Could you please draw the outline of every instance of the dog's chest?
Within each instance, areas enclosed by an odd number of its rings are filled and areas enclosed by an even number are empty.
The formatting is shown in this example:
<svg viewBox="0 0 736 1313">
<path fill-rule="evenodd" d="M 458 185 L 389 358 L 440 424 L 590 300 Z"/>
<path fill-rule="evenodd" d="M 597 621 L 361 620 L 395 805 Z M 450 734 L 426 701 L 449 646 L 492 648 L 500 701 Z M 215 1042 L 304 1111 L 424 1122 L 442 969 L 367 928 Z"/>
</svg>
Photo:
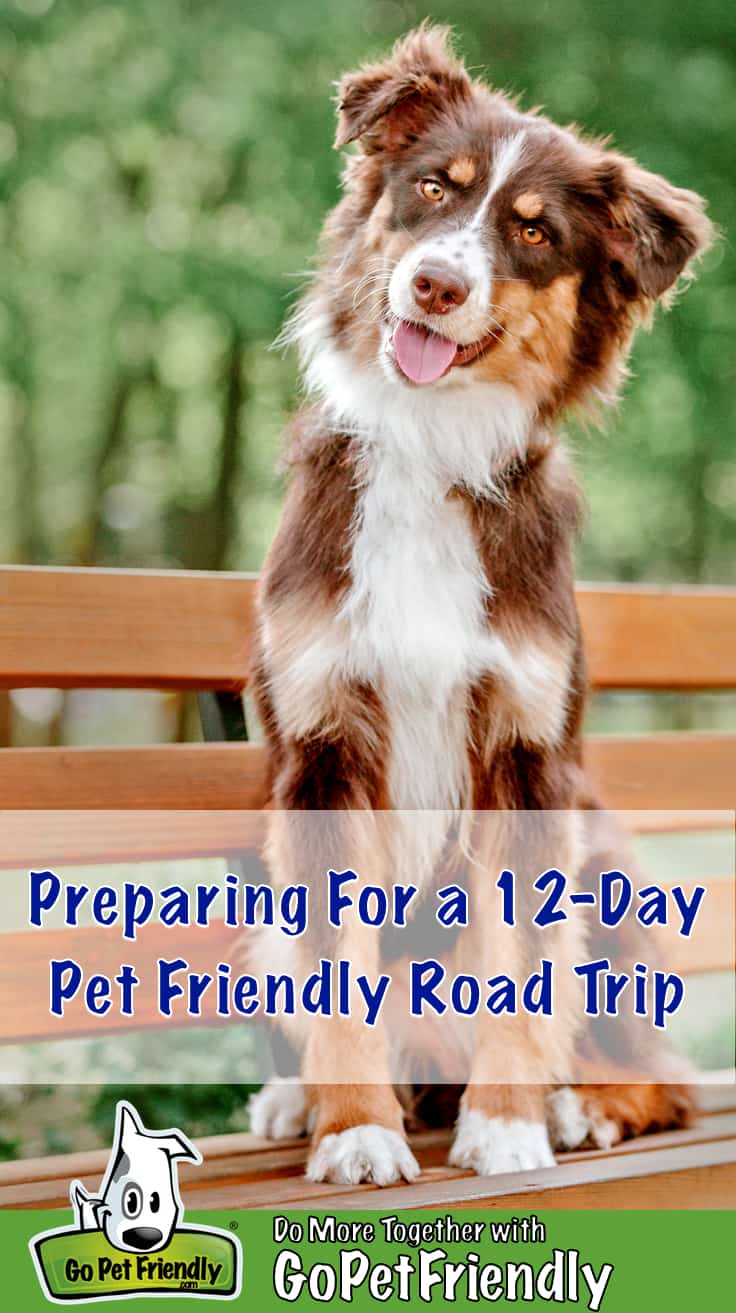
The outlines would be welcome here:
<svg viewBox="0 0 736 1313">
<path fill-rule="evenodd" d="M 390 790 L 394 807 L 458 807 L 466 790 L 467 686 L 488 666 L 490 637 L 485 608 L 487 584 L 465 508 L 440 481 L 422 473 L 409 477 L 396 453 L 381 450 L 370 453 L 363 468 L 363 487 L 356 516 L 351 561 L 351 588 L 343 611 L 349 622 L 351 663 L 358 673 L 382 691 L 389 719 L 391 747 Z"/>
<path fill-rule="evenodd" d="M 345 607 L 356 655 L 365 673 L 443 695 L 467 678 L 483 661 L 483 646 L 489 631 L 485 615 L 486 580 L 465 509 L 440 483 L 425 476 L 409 479 L 396 457 L 379 452 L 367 464 L 367 473 L 354 524 L 351 560 L 351 585 Z"/>
</svg>

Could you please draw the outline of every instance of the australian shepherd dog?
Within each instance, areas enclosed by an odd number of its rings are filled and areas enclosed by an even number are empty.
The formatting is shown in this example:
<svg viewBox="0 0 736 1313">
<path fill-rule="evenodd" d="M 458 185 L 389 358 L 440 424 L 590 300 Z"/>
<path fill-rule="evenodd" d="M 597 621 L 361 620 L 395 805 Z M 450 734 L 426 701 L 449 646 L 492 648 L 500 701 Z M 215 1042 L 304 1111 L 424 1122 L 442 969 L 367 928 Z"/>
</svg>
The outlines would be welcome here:
<svg viewBox="0 0 736 1313">
<path fill-rule="evenodd" d="M 711 229 L 700 199 L 571 128 L 561 128 L 472 78 L 454 54 L 447 30 L 425 25 L 400 41 L 387 59 L 346 75 L 339 84 L 337 147 L 356 143 L 345 164 L 343 197 L 326 221 L 318 273 L 286 330 L 301 352 L 307 402 L 291 423 L 287 443 L 288 490 L 279 529 L 262 573 L 253 686 L 270 751 L 272 820 L 267 856 L 275 883 L 307 881 L 341 862 L 380 885 L 392 869 L 370 816 L 407 814 L 401 869 L 431 888 L 430 831 L 439 850 L 457 818 L 545 812 L 555 816 L 557 861 L 578 888 L 606 859 L 593 825 L 581 827 L 579 817 L 599 815 L 581 763 L 584 663 L 574 591 L 573 547 L 581 500 L 558 429 L 566 408 L 597 409 L 615 398 L 633 334 L 709 243 Z M 552 1166 L 554 1148 L 609 1145 L 626 1135 L 683 1123 L 691 1107 L 688 1090 L 660 1073 L 645 1083 L 612 1066 L 578 1065 L 576 1011 L 563 995 L 542 1043 L 524 1015 L 478 1019 L 449 1161 L 482 1174 Z M 311 1130 L 310 1179 L 384 1184 L 417 1176 L 384 1029 L 338 1015 L 291 1035 L 301 1049 L 301 1078 L 268 1085 L 252 1102 L 252 1126 L 273 1137 Z M 315 905 L 304 940 L 285 940 L 292 961 L 339 956 L 368 971 L 375 965 L 375 937 L 358 926 L 330 931 Z M 476 964 L 500 954 L 492 848 L 474 863 Z M 581 934 L 568 920 L 547 944 L 560 966 L 581 960 Z M 306 823 L 316 810 L 326 819 L 317 831 Z"/>
</svg>

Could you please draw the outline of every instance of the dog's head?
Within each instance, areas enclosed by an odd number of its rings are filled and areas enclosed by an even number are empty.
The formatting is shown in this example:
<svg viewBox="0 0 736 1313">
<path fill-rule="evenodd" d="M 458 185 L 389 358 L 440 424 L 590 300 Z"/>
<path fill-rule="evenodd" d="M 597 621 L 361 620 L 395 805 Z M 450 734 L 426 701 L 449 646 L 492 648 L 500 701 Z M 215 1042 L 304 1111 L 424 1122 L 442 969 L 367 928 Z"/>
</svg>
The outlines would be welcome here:
<svg viewBox="0 0 736 1313">
<path fill-rule="evenodd" d="M 455 388 L 477 379 L 511 384 L 539 411 L 551 413 L 572 402 L 613 395 L 633 329 L 709 243 L 711 231 L 700 197 L 640 168 L 629 159 L 535 113 L 522 113 L 511 100 L 473 79 L 452 53 L 446 29 L 424 26 L 401 40 L 386 61 L 344 76 L 339 87 L 338 147 L 356 141 L 360 153 L 350 158 L 345 176 L 346 197 L 326 225 L 328 260 L 318 293 L 323 324 L 327 305 L 331 339 L 361 364 L 380 361 L 384 374 L 402 388 Z"/>
<path fill-rule="evenodd" d="M 115 1139 L 97 1213 L 98 1222 L 109 1241 L 115 1248 L 130 1252 L 151 1252 L 165 1247 L 182 1215 L 182 1206 L 178 1190 L 176 1160 L 183 1159 L 196 1163 L 201 1162 L 201 1156 L 195 1147 L 178 1131 L 149 1132 L 143 1126 L 134 1107 L 122 1100 L 118 1105 Z"/>
</svg>

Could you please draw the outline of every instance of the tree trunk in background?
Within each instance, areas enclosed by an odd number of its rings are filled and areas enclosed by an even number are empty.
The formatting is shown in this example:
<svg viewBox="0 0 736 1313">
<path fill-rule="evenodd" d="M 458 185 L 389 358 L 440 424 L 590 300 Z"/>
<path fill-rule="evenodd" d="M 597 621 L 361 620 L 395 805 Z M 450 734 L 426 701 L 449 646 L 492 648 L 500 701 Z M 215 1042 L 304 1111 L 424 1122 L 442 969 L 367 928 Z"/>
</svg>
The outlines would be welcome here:
<svg viewBox="0 0 736 1313">
<path fill-rule="evenodd" d="M 189 545 L 191 554 L 185 562 L 189 568 L 220 570 L 226 568 L 236 529 L 237 497 L 243 465 L 240 419 L 246 395 L 243 377 L 244 340 L 240 331 L 233 323 L 224 368 L 224 391 L 217 477 L 211 498 L 202 518 L 202 532 Z M 194 700 L 191 694 L 182 693 L 179 697 L 176 725 L 176 742 L 191 740 L 194 714 Z"/>
<path fill-rule="evenodd" d="M 88 530 L 79 554 L 79 564 L 85 566 L 93 566 L 99 561 L 103 528 L 102 506 L 105 488 L 105 477 L 110 460 L 122 444 L 125 434 L 127 408 L 133 388 L 133 379 L 126 373 L 121 371 L 117 375 L 112 389 L 107 420 L 93 466 L 89 498 Z"/>
<path fill-rule="evenodd" d="M 16 532 L 17 558 L 21 564 L 43 564 L 46 558 L 46 544 L 40 514 L 40 486 L 37 448 L 33 428 L 33 386 L 28 371 L 24 369 L 20 385 L 24 398 L 24 414 L 13 427 L 13 438 L 16 496 Z"/>
<path fill-rule="evenodd" d="M 212 526 L 205 568 L 220 570 L 226 566 L 236 524 L 236 496 L 242 468 L 242 446 L 240 438 L 240 415 L 246 397 L 242 371 L 244 343 L 239 327 L 232 324 L 231 337 L 226 359 L 224 377 L 225 387 L 218 475 L 210 505 L 208 517 Z"/>
<path fill-rule="evenodd" d="M 691 531 L 688 554 L 689 580 L 696 584 L 704 582 L 706 570 L 709 540 L 710 522 L 713 512 L 706 494 L 706 482 L 711 465 L 708 439 L 704 429 L 698 430 L 697 437 L 693 442 L 692 454 L 687 473 L 691 519 Z"/>
</svg>

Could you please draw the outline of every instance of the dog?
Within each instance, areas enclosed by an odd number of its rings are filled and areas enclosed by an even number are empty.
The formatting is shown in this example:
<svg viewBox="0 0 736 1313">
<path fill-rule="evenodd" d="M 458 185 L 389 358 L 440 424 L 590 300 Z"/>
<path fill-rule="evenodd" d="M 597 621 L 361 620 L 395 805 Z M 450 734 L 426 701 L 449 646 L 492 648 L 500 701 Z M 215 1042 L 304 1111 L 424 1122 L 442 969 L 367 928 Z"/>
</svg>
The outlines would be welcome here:
<svg viewBox="0 0 736 1313">
<path fill-rule="evenodd" d="M 106 1173 L 97 1196 L 90 1195 L 78 1180 L 70 1184 L 70 1197 L 75 1215 L 75 1223 L 80 1231 L 101 1230 L 114 1247 L 125 1252 L 155 1252 L 166 1247 L 183 1213 L 177 1180 L 176 1161 L 181 1159 L 199 1165 L 202 1160 L 198 1150 L 178 1130 L 151 1132 L 144 1128 L 135 1108 L 125 1100 L 117 1104 L 115 1135 Z"/>
<path fill-rule="evenodd" d="M 601 144 L 519 105 L 468 74 L 445 29 L 425 24 L 401 40 L 387 59 L 346 75 L 339 84 L 337 146 L 357 145 L 345 164 L 342 198 L 325 223 L 320 268 L 285 333 L 300 349 L 307 399 L 290 426 L 287 443 L 288 489 L 281 522 L 261 575 L 252 687 L 268 745 L 272 815 L 267 857 L 275 883 L 311 878 L 342 860 L 379 884 L 389 868 L 371 818 L 391 814 L 481 818 L 540 811 L 560 818 L 554 841 L 579 889 L 600 865 L 607 848 L 580 752 L 586 674 L 574 592 L 573 548 L 581 500 L 558 429 L 569 408 L 596 412 L 616 398 L 634 332 L 673 291 L 712 239 L 703 201 Z M 639 1083 L 610 1060 L 578 1065 L 572 1003 L 564 996 L 542 1044 L 523 1017 L 478 1022 L 450 1162 L 482 1174 L 551 1166 L 555 1148 L 612 1144 L 624 1136 L 687 1121 L 693 1103 L 683 1084 Z M 303 1047 L 302 1079 L 268 1085 L 252 1101 L 252 1127 L 265 1136 L 312 1132 L 307 1174 L 314 1181 L 390 1183 L 419 1173 L 405 1137 L 404 1111 L 392 1083 L 386 1034 L 339 1016 L 302 1034 L 294 1021 L 290 1036 Z M 501 952 L 492 871 L 495 848 L 480 835 L 472 876 L 478 922 L 475 951 Z M 309 952 L 349 957 L 356 969 L 375 965 L 374 939 L 353 929 L 323 939 L 314 927 Z M 557 928 L 553 951 L 561 970 L 580 959 L 581 935 L 569 925 Z M 406 822 L 407 868 L 429 888 L 426 855 L 411 862 L 418 831 Z M 317 842 L 306 821 L 315 809 L 327 817 Z M 289 943 L 290 961 L 305 960 L 307 937 Z M 271 963 L 282 948 L 265 939 L 258 951 Z"/>
</svg>

